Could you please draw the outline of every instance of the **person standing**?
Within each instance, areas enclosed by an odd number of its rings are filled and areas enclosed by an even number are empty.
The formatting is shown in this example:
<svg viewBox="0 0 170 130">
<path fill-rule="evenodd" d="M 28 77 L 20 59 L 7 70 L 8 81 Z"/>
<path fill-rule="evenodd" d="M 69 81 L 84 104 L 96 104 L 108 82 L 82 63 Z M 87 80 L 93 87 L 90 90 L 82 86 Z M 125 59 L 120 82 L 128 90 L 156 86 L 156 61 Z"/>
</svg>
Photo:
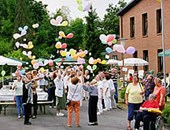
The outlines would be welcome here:
<svg viewBox="0 0 170 130">
<path fill-rule="evenodd" d="M 150 94 L 153 93 L 155 85 L 154 80 L 154 79 L 153 75 L 147 75 L 146 79 L 145 88 L 145 100 L 148 100 Z"/>
<path fill-rule="evenodd" d="M 33 80 L 32 75 L 29 71 L 28 73 L 27 71 L 26 76 L 23 80 L 24 80 L 23 95 L 23 102 L 25 113 L 24 125 L 29 125 L 33 124 L 29 121 L 31 114 L 31 107 L 33 102 L 33 98 L 32 85 L 32 78 Z"/>
<path fill-rule="evenodd" d="M 32 85 L 33 99 L 33 112 L 32 119 L 35 119 L 37 115 L 37 111 L 38 107 L 37 103 L 38 97 L 36 89 L 37 89 L 38 85 L 37 81 L 35 81 L 38 80 L 37 74 L 37 70 L 33 70 L 33 79 L 35 79 L 37 80 L 32 81 Z"/>
<path fill-rule="evenodd" d="M 98 95 L 97 80 L 93 79 L 89 84 L 90 85 L 83 85 L 83 88 L 84 90 L 89 92 L 89 98 L 88 111 L 89 121 L 88 125 L 98 125 L 97 116 L 97 109 Z"/>
<path fill-rule="evenodd" d="M 97 80 L 98 96 L 98 110 L 97 114 L 100 115 L 102 112 L 103 114 L 102 98 L 103 100 L 103 81 L 102 83 L 101 78 L 99 74 L 94 78 Z"/>
<path fill-rule="evenodd" d="M 90 77 L 89 70 L 85 70 L 84 79 L 85 84 L 88 83 L 89 83 Z M 85 91 L 83 91 L 83 100 L 88 100 L 88 93 Z"/>
<path fill-rule="evenodd" d="M 113 68 L 111 70 L 111 78 L 113 81 L 115 89 L 114 98 L 116 102 L 117 104 L 118 102 L 118 84 L 117 80 L 119 76 L 117 72 L 117 69 Z"/>
<path fill-rule="evenodd" d="M 127 130 L 131 130 L 131 121 L 133 120 L 134 112 L 135 110 L 139 110 L 140 106 L 141 105 L 143 101 L 143 97 L 142 96 L 144 92 L 144 89 L 140 86 L 139 81 L 139 79 L 136 74 L 135 76 L 134 74 L 133 78 L 133 82 L 128 84 L 125 95 L 125 103 L 127 104 L 128 108 L 128 123 Z"/>
<path fill-rule="evenodd" d="M 72 126 L 72 114 L 74 110 L 75 113 L 75 123 L 76 127 L 80 127 L 80 101 L 82 98 L 82 85 L 83 84 L 79 83 L 79 78 L 75 76 L 74 75 L 71 79 L 71 83 L 68 84 L 68 93 L 67 98 L 70 102 L 67 106 L 68 117 L 67 122 L 67 126 L 70 127 Z"/>
<path fill-rule="evenodd" d="M 50 108 L 54 107 L 55 109 L 56 107 L 56 102 L 55 89 L 56 89 L 55 85 L 54 80 L 57 76 L 56 77 L 56 73 L 52 72 L 51 72 L 49 77 L 49 81 L 47 82 L 49 82 L 48 89 L 48 101 L 52 101 L 54 102 L 50 104 L 49 107 Z"/>
<path fill-rule="evenodd" d="M 164 86 L 162 86 L 162 82 L 161 79 L 157 78 L 156 77 L 154 81 L 156 86 L 155 87 L 153 93 L 154 94 L 156 95 L 156 100 L 159 104 L 159 109 L 162 111 L 164 109 L 165 101 L 166 90 Z"/>
<path fill-rule="evenodd" d="M 61 74 L 60 69 L 57 74 L 57 76 L 54 80 L 55 85 L 56 89 L 55 89 L 56 103 L 57 109 L 56 116 L 64 116 L 64 114 L 60 112 L 62 111 L 60 111 L 62 108 L 62 100 L 64 91 L 64 87 L 63 78 Z"/>
<path fill-rule="evenodd" d="M 23 84 L 21 75 L 18 75 L 17 78 L 16 82 L 15 80 L 12 87 L 12 89 L 16 90 L 15 91 L 15 97 L 17 109 L 18 117 L 19 120 L 21 117 L 21 107 L 22 109 L 22 114 L 23 118 L 25 115 L 24 110 L 24 106 L 22 104 L 23 90 Z"/>
</svg>

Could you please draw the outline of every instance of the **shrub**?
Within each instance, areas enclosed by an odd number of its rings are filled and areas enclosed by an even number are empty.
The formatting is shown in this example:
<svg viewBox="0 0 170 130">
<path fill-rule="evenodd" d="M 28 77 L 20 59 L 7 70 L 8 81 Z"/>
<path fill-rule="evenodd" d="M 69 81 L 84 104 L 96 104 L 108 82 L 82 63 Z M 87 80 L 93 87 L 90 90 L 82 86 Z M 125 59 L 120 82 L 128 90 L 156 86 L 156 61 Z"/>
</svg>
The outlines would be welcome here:
<svg viewBox="0 0 170 130">
<path fill-rule="evenodd" d="M 170 124 L 170 105 L 165 105 L 165 107 L 162 113 L 162 114 L 165 119 L 165 123 L 166 123 Z"/>
<path fill-rule="evenodd" d="M 124 99 L 125 101 L 125 97 L 126 87 L 121 90 L 120 95 L 121 99 Z"/>
</svg>

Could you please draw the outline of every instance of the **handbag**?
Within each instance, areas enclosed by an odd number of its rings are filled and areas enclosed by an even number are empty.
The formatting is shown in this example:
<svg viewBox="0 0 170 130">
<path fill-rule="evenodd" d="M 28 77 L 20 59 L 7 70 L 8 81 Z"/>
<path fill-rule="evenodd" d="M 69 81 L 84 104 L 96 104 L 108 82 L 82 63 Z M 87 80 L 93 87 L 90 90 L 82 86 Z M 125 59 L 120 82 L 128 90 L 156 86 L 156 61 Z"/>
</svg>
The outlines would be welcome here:
<svg viewBox="0 0 170 130">
<path fill-rule="evenodd" d="M 71 104 L 71 99 L 67 99 L 66 104 L 67 106 Z M 72 96 L 72 99 L 77 89 L 78 85 L 77 85 L 75 90 Z"/>
</svg>

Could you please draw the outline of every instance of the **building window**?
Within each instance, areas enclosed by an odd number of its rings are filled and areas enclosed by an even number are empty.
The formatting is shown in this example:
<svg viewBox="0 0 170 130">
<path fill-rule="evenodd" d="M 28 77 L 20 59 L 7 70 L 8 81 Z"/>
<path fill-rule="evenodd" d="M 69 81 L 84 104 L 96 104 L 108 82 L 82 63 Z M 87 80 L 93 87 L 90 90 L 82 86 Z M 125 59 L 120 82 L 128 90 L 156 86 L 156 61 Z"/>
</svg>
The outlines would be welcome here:
<svg viewBox="0 0 170 130">
<path fill-rule="evenodd" d="M 143 58 L 145 61 L 149 61 L 148 52 L 148 50 L 143 50 Z M 148 66 L 145 66 L 143 67 L 144 71 L 148 71 Z"/>
<path fill-rule="evenodd" d="M 131 17 L 130 20 L 130 36 L 131 38 L 135 37 L 135 21 L 134 17 Z"/>
<path fill-rule="evenodd" d="M 136 50 L 134 54 L 133 53 L 133 58 L 137 58 L 138 56 L 138 54 Z M 134 66 L 133 69 L 135 71 L 139 70 L 138 69 L 138 66 Z"/>
<path fill-rule="evenodd" d="M 163 57 L 158 57 L 158 72 L 164 71 L 163 70 Z M 163 51 L 162 49 L 158 49 L 157 52 L 157 56 L 158 54 L 159 53 Z"/>
<path fill-rule="evenodd" d="M 157 10 L 156 14 L 157 12 L 157 33 L 161 33 L 162 31 L 162 20 L 161 13 L 161 9 Z"/>
<path fill-rule="evenodd" d="M 147 36 L 148 34 L 148 17 L 147 13 L 143 14 L 142 15 L 142 32 L 143 36 Z"/>
</svg>

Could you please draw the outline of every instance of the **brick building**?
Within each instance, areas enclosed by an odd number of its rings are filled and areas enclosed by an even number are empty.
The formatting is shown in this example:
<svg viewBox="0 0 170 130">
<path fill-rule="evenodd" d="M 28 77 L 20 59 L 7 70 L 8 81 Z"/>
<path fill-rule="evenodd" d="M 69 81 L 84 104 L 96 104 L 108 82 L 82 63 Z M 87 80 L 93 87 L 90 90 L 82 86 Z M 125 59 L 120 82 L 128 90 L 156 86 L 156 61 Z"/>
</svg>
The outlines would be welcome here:
<svg viewBox="0 0 170 130">
<path fill-rule="evenodd" d="M 162 51 L 162 40 L 161 11 L 161 4 L 155 0 L 132 0 L 125 8 L 118 13 L 118 16 L 120 16 L 120 38 L 124 38 L 128 39 L 126 41 L 125 48 L 129 46 L 134 46 L 136 49 L 135 55 L 131 56 L 126 55 L 126 57 L 136 57 L 141 58 L 149 62 L 149 63 L 148 67 L 137 67 L 133 69 L 144 69 L 145 71 L 150 70 L 154 70 L 155 72 L 159 72 L 163 70 L 163 59 L 162 57 L 158 57 L 158 53 Z M 170 0 L 163 0 L 164 16 L 164 29 L 165 50 L 170 48 Z M 170 72 L 170 57 L 165 57 L 166 63 L 166 72 Z"/>
</svg>

